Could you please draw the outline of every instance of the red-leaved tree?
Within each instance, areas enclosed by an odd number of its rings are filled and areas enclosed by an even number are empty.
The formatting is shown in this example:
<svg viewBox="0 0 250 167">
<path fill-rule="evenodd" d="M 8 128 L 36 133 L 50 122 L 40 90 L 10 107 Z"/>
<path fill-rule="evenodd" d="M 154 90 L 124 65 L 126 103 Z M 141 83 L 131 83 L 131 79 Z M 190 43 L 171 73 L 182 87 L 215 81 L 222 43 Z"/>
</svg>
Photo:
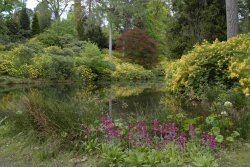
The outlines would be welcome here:
<svg viewBox="0 0 250 167">
<path fill-rule="evenodd" d="M 145 67 L 148 68 L 152 67 L 152 65 L 156 64 L 158 60 L 158 52 L 156 42 L 151 38 L 141 29 L 137 28 L 133 28 L 124 33 L 118 38 L 117 45 L 116 49 L 120 51 L 125 53 L 125 56 L 132 60 L 132 61 Z"/>
</svg>

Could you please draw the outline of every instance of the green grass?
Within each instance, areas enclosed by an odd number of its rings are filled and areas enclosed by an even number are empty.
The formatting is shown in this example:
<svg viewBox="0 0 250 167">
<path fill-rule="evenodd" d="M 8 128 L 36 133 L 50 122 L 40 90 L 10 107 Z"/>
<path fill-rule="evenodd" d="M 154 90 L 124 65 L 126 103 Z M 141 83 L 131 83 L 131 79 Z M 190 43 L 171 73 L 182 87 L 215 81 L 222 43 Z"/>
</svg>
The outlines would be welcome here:
<svg viewBox="0 0 250 167">
<path fill-rule="evenodd" d="M 31 131 L 28 135 L 21 134 L 14 135 L 11 131 L 9 125 L 2 125 L 0 128 L 0 166 L 18 166 L 22 167 L 31 166 L 50 166 L 54 167 L 58 166 L 71 167 L 77 164 L 79 166 L 95 166 L 96 158 L 95 156 L 90 156 L 73 152 L 69 152 L 60 150 L 60 146 L 56 139 L 48 139 L 44 142 L 39 142 L 34 136 Z"/>
<path fill-rule="evenodd" d="M 249 141 L 247 142 L 239 143 L 232 149 L 227 151 L 223 151 L 221 157 L 220 165 L 218 166 L 225 167 L 249 167 L 250 148 L 250 143 Z"/>
</svg>

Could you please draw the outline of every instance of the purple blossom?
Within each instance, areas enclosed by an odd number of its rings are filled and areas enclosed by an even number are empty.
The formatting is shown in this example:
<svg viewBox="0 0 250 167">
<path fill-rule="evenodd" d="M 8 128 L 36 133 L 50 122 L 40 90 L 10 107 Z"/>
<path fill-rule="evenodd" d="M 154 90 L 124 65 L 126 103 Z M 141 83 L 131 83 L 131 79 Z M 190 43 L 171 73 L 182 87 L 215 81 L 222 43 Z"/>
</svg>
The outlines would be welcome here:
<svg viewBox="0 0 250 167">
<path fill-rule="evenodd" d="M 90 128 L 86 128 L 85 131 L 85 133 L 88 137 L 90 135 L 91 129 Z"/>
<path fill-rule="evenodd" d="M 204 133 L 200 136 L 202 137 L 202 141 L 201 139 L 202 144 L 209 146 L 211 148 L 215 148 L 216 146 L 216 141 L 214 136 L 212 135 L 206 134 Z"/>
<path fill-rule="evenodd" d="M 191 124 L 189 126 L 189 136 L 192 137 L 192 136 L 196 135 L 196 131 L 194 126 Z"/>
<path fill-rule="evenodd" d="M 123 143 L 127 144 L 128 148 L 133 147 L 139 147 L 144 146 L 149 147 L 153 147 L 157 149 L 164 148 L 164 145 L 171 143 L 173 143 L 179 146 L 184 149 L 188 139 L 196 140 L 192 137 L 198 134 L 197 133 L 194 126 L 191 124 L 188 126 L 189 130 L 187 133 L 182 132 L 179 130 L 174 122 L 161 123 L 157 120 L 153 120 L 151 124 L 147 125 L 145 121 L 143 120 L 138 121 L 134 124 L 130 123 L 127 124 L 127 128 L 125 129 L 116 125 L 109 114 L 104 114 L 104 112 L 101 116 L 100 127 L 96 127 L 92 130 L 96 137 L 103 137 L 108 143 L 113 141 L 119 140 Z M 216 144 L 215 137 L 211 135 L 203 133 L 200 137 L 202 144 L 209 146 L 211 148 L 215 148 Z M 85 128 L 86 138 L 92 133 L 90 128 Z M 127 134 L 123 136 L 123 132 L 127 132 Z M 96 135 L 98 134 L 103 136 Z"/>
<path fill-rule="evenodd" d="M 181 133 L 177 139 L 176 140 L 176 144 L 180 146 L 182 148 L 184 148 L 186 142 L 186 138 L 184 133 Z"/>
</svg>

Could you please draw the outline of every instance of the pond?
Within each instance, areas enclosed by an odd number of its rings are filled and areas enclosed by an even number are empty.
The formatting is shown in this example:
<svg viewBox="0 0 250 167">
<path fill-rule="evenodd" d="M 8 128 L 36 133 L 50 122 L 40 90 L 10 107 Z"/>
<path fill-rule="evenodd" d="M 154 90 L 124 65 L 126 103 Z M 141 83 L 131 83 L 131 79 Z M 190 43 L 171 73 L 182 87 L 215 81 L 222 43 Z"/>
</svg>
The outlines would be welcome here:
<svg viewBox="0 0 250 167">
<path fill-rule="evenodd" d="M 69 104 L 72 99 L 80 98 L 79 106 L 89 110 L 97 109 L 100 112 L 107 112 L 117 117 L 121 117 L 125 118 L 131 115 L 151 115 L 160 111 L 171 113 L 186 113 L 190 115 L 205 115 L 209 113 L 209 103 L 202 103 L 194 101 L 188 101 L 175 95 L 166 92 L 165 83 L 161 81 L 156 82 L 134 83 L 131 82 L 127 83 L 97 83 L 93 85 L 66 84 L 38 85 L 17 85 L 0 87 L 0 102 L 1 100 L 0 111 L 3 116 L 10 107 L 8 105 L 12 102 L 16 103 L 23 97 L 29 96 L 34 93 L 38 96 L 42 96 L 43 99 L 52 103 L 57 102 Z M 91 101 L 92 99 L 93 105 L 87 105 L 81 101 Z"/>
<path fill-rule="evenodd" d="M 143 82 L 137 83 L 131 82 L 117 83 L 101 82 L 93 84 L 62 84 L 40 85 L 24 85 L 2 86 L 0 90 L 0 118 L 8 117 L 13 120 L 20 131 L 24 130 L 20 128 L 30 129 L 26 127 L 41 129 L 58 129 L 58 131 L 70 131 L 70 128 L 76 129 L 99 123 L 101 117 L 101 113 L 109 113 L 114 120 L 121 120 L 127 122 L 133 120 L 144 120 L 150 123 L 156 119 L 162 122 L 175 121 L 184 131 L 190 123 L 196 126 L 203 131 L 209 131 L 213 128 L 221 129 L 219 133 L 227 136 L 233 130 L 241 131 L 243 137 L 245 138 L 250 136 L 248 129 L 248 122 L 249 114 L 242 116 L 249 109 L 249 101 L 246 97 L 236 94 L 228 93 L 224 91 L 222 94 L 209 91 L 212 95 L 205 97 L 201 100 L 196 100 L 166 92 L 166 84 L 162 81 L 156 81 L 152 82 Z M 224 102 L 230 100 L 234 105 L 230 108 L 224 106 Z M 226 112 L 226 116 L 222 114 Z"/>
<path fill-rule="evenodd" d="M 166 86 L 164 82 L 161 81 L 147 82 L 134 83 L 130 82 L 118 83 L 99 83 L 82 85 L 78 84 L 23 85 L 4 86 L 0 87 L 0 124 L 6 117 L 15 134 L 35 134 L 36 138 L 40 140 L 48 139 L 50 145 L 54 143 L 49 140 L 51 136 L 58 140 L 60 148 L 67 150 L 79 150 L 83 142 L 87 138 L 84 134 L 88 128 L 95 129 L 100 126 L 100 122 L 102 113 L 108 113 L 115 124 L 126 128 L 129 122 L 137 122 L 144 121 L 150 125 L 152 121 L 157 120 L 161 123 L 167 123 L 174 122 L 179 131 L 188 133 L 188 128 L 190 124 L 195 125 L 197 132 L 201 134 L 204 132 L 219 136 L 224 136 L 225 147 L 228 143 L 227 138 L 234 140 L 239 139 L 238 135 L 234 138 L 230 137 L 239 132 L 242 138 L 249 139 L 250 135 L 249 129 L 250 125 L 250 115 L 248 111 L 249 105 L 249 97 L 235 95 L 224 91 L 220 94 L 212 91 L 208 92 L 208 96 L 204 97 L 199 101 L 185 97 L 181 95 L 176 95 L 166 91 Z M 233 163 L 226 159 L 235 156 L 230 153 L 222 160 L 231 164 Z M 232 102 L 232 107 L 228 108 L 223 105 L 226 100 Z M 249 149 L 245 152 L 239 151 L 243 155 L 247 157 L 249 154 Z M 228 115 L 221 114 L 221 111 L 227 112 Z M 6 143 L 3 137 L 2 143 Z M 221 148 L 219 144 L 217 152 Z"/>
</svg>

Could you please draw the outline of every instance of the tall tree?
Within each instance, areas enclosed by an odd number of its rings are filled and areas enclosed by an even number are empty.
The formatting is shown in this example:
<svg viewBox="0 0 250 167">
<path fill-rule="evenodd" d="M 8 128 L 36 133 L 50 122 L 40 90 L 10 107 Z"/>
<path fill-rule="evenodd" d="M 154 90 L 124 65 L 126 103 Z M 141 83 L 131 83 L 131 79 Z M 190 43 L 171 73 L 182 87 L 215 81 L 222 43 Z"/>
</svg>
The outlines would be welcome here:
<svg viewBox="0 0 250 167">
<path fill-rule="evenodd" d="M 30 21 L 29 17 L 27 13 L 27 9 L 26 8 L 22 8 L 19 18 L 20 28 L 23 30 L 30 30 Z"/>
<path fill-rule="evenodd" d="M 105 16 L 109 24 L 109 52 L 110 60 L 112 60 L 112 47 L 113 45 L 112 40 L 112 36 L 113 24 L 116 23 L 117 17 L 117 7 L 119 7 L 120 0 L 103 0 L 98 2 L 98 11 L 104 16 Z"/>
<path fill-rule="evenodd" d="M 42 32 L 43 31 L 50 26 L 51 22 L 51 12 L 49 8 L 49 5 L 47 0 L 43 0 L 39 3 L 38 4 L 35 9 L 35 12 L 37 12 L 38 19 L 40 27 L 40 31 Z"/>
<path fill-rule="evenodd" d="M 74 0 L 74 15 L 75 25 L 78 36 L 79 39 L 81 40 L 85 40 L 84 33 L 84 22 L 86 19 L 84 15 L 83 8 L 82 10 L 81 0 Z"/>
<path fill-rule="evenodd" d="M 238 9 L 238 0 L 226 0 L 226 6 L 227 22 L 227 39 L 231 39 L 229 38 L 236 36 L 239 32 Z"/>
<path fill-rule="evenodd" d="M 157 42 L 158 49 L 164 54 L 166 54 L 166 30 L 168 22 L 168 18 L 169 18 L 168 14 L 169 12 L 166 3 L 162 0 L 149 0 L 147 4 L 147 5 L 144 24 L 144 28 L 147 34 Z"/>
<path fill-rule="evenodd" d="M 65 11 L 71 1 L 72 0 L 47 0 L 50 9 L 53 14 L 53 16 L 55 19 L 56 20 L 60 20 L 61 16 Z M 40 1 L 38 2 L 40 2 L 44 1 L 42 0 Z"/>
<path fill-rule="evenodd" d="M 172 40 L 167 41 L 168 45 L 172 47 L 169 49 L 172 54 L 174 54 L 170 56 L 179 57 L 185 52 L 191 49 L 193 45 L 204 40 L 213 41 L 217 38 L 220 40 L 226 40 L 226 11 L 225 0 L 181 0 L 183 1 L 177 0 L 170 0 L 170 4 L 171 12 L 170 11 L 171 19 L 171 24 L 168 29 L 167 38 Z"/>
<path fill-rule="evenodd" d="M 0 0 L 0 13 L 6 12 L 10 14 L 11 12 L 12 14 L 13 9 L 18 8 L 16 7 L 21 7 L 22 5 L 22 3 L 18 0 Z"/>
<path fill-rule="evenodd" d="M 33 19 L 32 22 L 32 35 L 35 35 L 40 33 L 40 28 L 38 18 L 37 13 L 34 13 Z"/>
</svg>

